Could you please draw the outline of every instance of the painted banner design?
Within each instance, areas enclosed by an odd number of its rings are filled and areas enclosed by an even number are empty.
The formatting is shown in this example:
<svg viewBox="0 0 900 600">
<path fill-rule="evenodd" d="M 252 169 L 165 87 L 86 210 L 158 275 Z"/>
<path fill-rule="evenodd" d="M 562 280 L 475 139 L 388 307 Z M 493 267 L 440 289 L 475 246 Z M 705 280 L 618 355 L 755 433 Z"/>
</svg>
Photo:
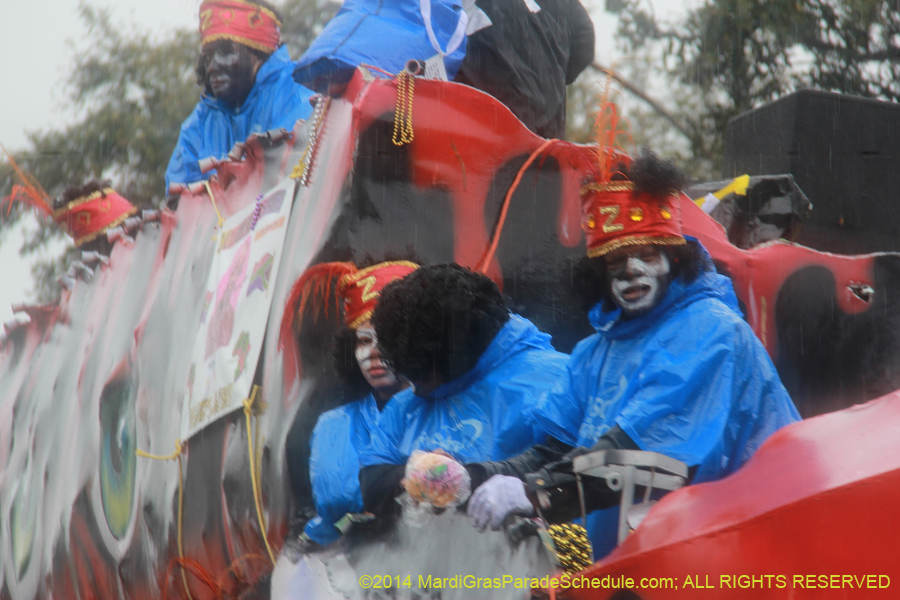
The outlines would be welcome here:
<svg viewBox="0 0 900 600">
<path fill-rule="evenodd" d="M 181 439 L 186 440 L 214 420 L 242 406 L 243 399 L 248 398 L 259 356 L 271 304 L 274 279 L 278 269 L 294 194 L 295 180 L 287 179 L 267 194 L 226 220 L 217 241 L 218 246 L 207 283 L 200 326 L 194 347 L 182 415 Z"/>
</svg>

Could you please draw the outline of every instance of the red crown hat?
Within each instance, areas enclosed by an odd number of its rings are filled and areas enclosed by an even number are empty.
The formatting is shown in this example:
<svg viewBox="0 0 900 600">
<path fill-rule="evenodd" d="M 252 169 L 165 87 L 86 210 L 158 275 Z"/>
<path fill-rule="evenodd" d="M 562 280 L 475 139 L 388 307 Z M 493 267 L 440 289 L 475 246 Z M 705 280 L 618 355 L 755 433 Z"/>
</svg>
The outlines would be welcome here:
<svg viewBox="0 0 900 600">
<path fill-rule="evenodd" d="M 343 299 L 344 319 L 347 326 L 351 329 L 355 329 L 371 318 L 382 290 L 388 284 L 409 274 L 418 268 L 417 264 L 407 261 L 393 261 L 382 263 L 356 271 L 343 277 L 339 282 L 338 292 Z"/>
<path fill-rule="evenodd" d="M 281 22 L 271 10 L 244 0 L 207 0 L 201 4 L 199 13 L 201 41 L 202 46 L 218 40 L 230 40 L 268 54 L 273 52 L 279 47 Z"/>
<path fill-rule="evenodd" d="M 681 212 L 677 189 L 667 193 L 652 193 L 639 191 L 631 181 L 623 180 L 604 183 L 591 182 L 582 187 L 582 225 L 586 234 L 587 256 L 592 257 L 602 256 L 621 247 L 637 245 L 682 245 L 687 242 L 683 236 Z"/>
<path fill-rule="evenodd" d="M 294 326 L 296 314 L 305 315 L 309 306 L 317 313 L 320 308 L 327 317 L 332 307 L 338 309 L 337 303 L 343 308 L 344 322 L 350 329 L 355 329 L 371 317 L 383 288 L 391 282 L 404 277 L 418 268 L 417 264 L 407 261 L 394 261 L 380 263 L 358 271 L 353 263 L 345 262 L 320 263 L 307 269 L 295 283 L 288 297 L 281 328 L 280 343 L 283 346 Z M 330 292 L 333 288 L 336 292 L 334 297 Z"/>
<path fill-rule="evenodd" d="M 50 198 L 37 181 L 21 169 L 5 149 L 0 146 L 20 183 L 14 184 L 10 195 L 0 200 L 0 204 L 8 200 L 7 214 L 15 201 L 23 202 L 42 213 L 51 217 L 74 241 L 76 248 L 89 242 L 117 226 L 136 213 L 138 209 L 109 187 L 72 200 L 62 207 L 53 211 Z"/>
<path fill-rule="evenodd" d="M 619 143 L 620 136 L 631 137 L 619 127 L 622 120 L 617 104 L 610 99 L 612 74 L 603 85 L 598 111 L 595 116 L 594 127 L 596 146 L 590 181 L 581 187 L 582 225 L 586 235 L 587 256 L 592 257 L 603 256 L 618 248 L 636 245 L 682 245 L 687 242 L 683 236 L 681 213 L 677 188 L 683 180 L 683 175 L 671 164 L 661 160 L 651 151 L 644 152 L 634 161 L 623 152 Z"/>
<path fill-rule="evenodd" d="M 129 217 L 135 214 L 139 210 L 112 188 L 106 188 L 68 202 L 64 207 L 54 210 L 50 215 L 57 224 L 69 235 L 74 239 L 74 245 L 78 247 L 93 240 L 110 229 L 118 226 Z"/>
</svg>

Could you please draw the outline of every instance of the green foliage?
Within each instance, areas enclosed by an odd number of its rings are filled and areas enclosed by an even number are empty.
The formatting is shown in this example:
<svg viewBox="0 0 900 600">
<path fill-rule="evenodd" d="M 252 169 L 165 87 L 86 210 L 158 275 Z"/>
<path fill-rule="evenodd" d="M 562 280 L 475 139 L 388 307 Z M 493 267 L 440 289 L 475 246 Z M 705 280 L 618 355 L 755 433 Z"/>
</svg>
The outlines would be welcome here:
<svg viewBox="0 0 900 600">
<path fill-rule="evenodd" d="M 292 58 L 296 60 L 307 49 L 322 30 L 327 22 L 332 18 L 339 8 L 339 4 L 331 0 L 286 0 L 280 8 L 283 17 L 282 40 L 289 48 Z"/>
<path fill-rule="evenodd" d="M 623 102 L 635 145 L 650 144 L 696 178 L 717 177 L 728 119 L 804 86 L 889 100 L 900 100 L 900 7 L 895 0 L 705 0 L 676 23 L 660 23 L 647 0 L 606 0 L 606 9 L 619 17 L 618 40 L 627 57 L 617 68 L 636 90 L 667 89 L 656 108 L 626 91 Z M 95 44 L 77 56 L 64 83 L 68 101 L 79 113 L 73 124 L 29 134 L 29 147 L 15 156 L 20 165 L 37 178 L 52 196 L 59 196 L 65 187 L 104 177 L 137 206 L 159 205 L 164 196 L 164 170 L 181 126 L 200 96 L 194 73 L 199 41 L 196 29 L 174 30 L 162 40 L 155 40 L 136 26 L 116 28 L 107 11 L 82 5 L 81 18 Z M 330 0 L 285 0 L 280 6 L 284 19 L 282 36 L 293 58 L 298 58 L 337 10 L 338 4 Z M 569 88 L 567 139 L 588 142 L 600 73 L 590 68 Z M 40 299 L 50 299 L 66 258 L 37 265 L 36 278 Z M 21 250 L 27 254 L 44 246 L 50 239 L 64 237 L 47 219 Z M 3 206 L 0 235 L 19 220 L 26 208 Z M 0 197 L 10 192 L 10 167 L 0 161 Z M 588 9 L 597 8 L 598 0 L 583 0 Z"/>
<path fill-rule="evenodd" d="M 618 81 L 613 84 L 614 94 L 612 98 L 622 109 L 625 129 L 631 137 L 631 145 L 625 144 L 625 150 L 631 152 L 642 146 L 651 147 L 667 159 L 671 159 L 693 179 L 713 179 L 718 177 L 713 164 L 701 154 L 697 155 L 691 149 L 705 143 L 703 126 L 709 127 L 709 122 L 699 117 L 702 113 L 701 99 L 690 90 L 674 81 L 667 81 L 664 87 L 672 91 L 670 100 L 679 109 L 661 114 L 659 104 L 642 90 L 661 87 L 659 80 L 664 76 L 655 71 L 653 60 L 647 51 L 641 50 L 625 65 L 616 69 L 618 76 L 628 75 L 628 87 Z M 567 109 L 566 140 L 578 143 L 591 143 L 593 139 L 593 122 L 601 87 L 599 82 L 606 78 L 606 73 L 592 67 L 585 70 L 567 90 Z M 684 115 L 696 115 L 695 120 L 686 120 Z M 690 143 L 696 136 L 697 144 Z M 680 126 L 673 125 L 673 118 Z M 646 99 L 653 101 L 653 106 Z"/>
<path fill-rule="evenodd" d="M 800 40 L 816 57 L 809 75 L 811 84 L 824 89 L 895 101 L 900 100 L 900 5 L 894 0 L 847 0 L 843 2 L 827 2 L 820 0 L 812 3 L 812 15 L 819 27 L 813 35 Z"/>
<path fill-rule="evenodd" d="M 58 196 L 68 185 L 79 185 L 91 178 L 109 178 L 121 193 L 137 205 L 146 206 L 159 203 L 164 192 L 161 177 L 176 141 L 181 120 L 189 113 L 197 99 L 197 90 L 192 69 L 198 42 L 197 33 L 178 30 L 160 43 L 153 43 L 148 33 L 124 32 L 112 25 L 107 11 L 81 7 L 82 19 L 96 43 L 86 53 L 77 54 L 68 79 L 69 100 L 82 116 L 77 122 L 64 128 L 29 134 L 31 149 L 20 164 L 35 176 L 52 196 Z"/>
<path fill-rule="evenodd" d="M 674 25 L 659 22 L 644 0 L 607 0 L 607 9 L 619 17 L 618 38 L 627 55 L 641 58 L 630 65 L 630 77 L 640 77 L 640 71 L 664 78 L 671 90 L 668 106 L 678 99 L 676 109 L 695 161 L 709 165 L 711 174 L 718 173 L 728 119 L 800 88 L 808 87 L 888 100 L 900 100 L 900 8 L 895 0 L 707 0 Z"/>
<path fill-rule="evenodd" d="M 28 134 L 29 148 L 15 156 L 20 166 L 35 177 L 52 197 L 58 197 L 69 185 L 79 185 L 92 178 L 109 179 L 117 190 L 138 206 L 153 206 L 163 199 L 163 175 L 170 153 L 176 142 L 180 123 L 189 113 L 198 97 L 193 68 L 199 37 L 194 31 L 176 30 L 160 42 L 154 42 L 149 34 L 136 30 L 124 31 L 113 24 L 107 11 L 82 5 L 81 19 L 95 42 L 86 52 L 77 53 L 66 82 L 68 100 L 80 117 L 71 125 Z M 50 301 L 56 294 L 56 280 L 64 270 L 63 257 L 37 264 L 33 270 L 38 301 Z M 62 232 L 49 218 L 40 218 L 38 231 L 21 248 L 20 253 L 26 255 L 42 247 L 51 239 L 65 238 Z M 29 209 L 15 205 L 1 226 L 8 229 Z M 0 166 L 1 195 L 7 194 L 11 185 L 8 165 Z"/>
<path fill-rule="evenodd" d="M 139 207 L 158 206 L 164 199 L 164 172 L 177 140 L 181 123 L 192 111 L 200 93 L 194 70 L 199 50 L 199 36 L 196 29 L 175 29 L 159 42 L 135 25 L 123 29 L 112 23 L 108 10 L 93 8 L 83 4 L 80 9 L 82 21 L 94 42 L 86 52 L 77 53 L 65 83 L 68 101 L 78 112 L 78 119 L 71 125 L 28 134 L 29 147 L 15 156 L 17 163 L 36 178 L 51 196 L 58 198 L 66 187 L 82 184 L 92 178 L 109 179 L 119 192 Z M 283 39 L 295 58 L 303 52 L 338 8 L 328 0 L 286 0 L 280 8 L 284 16 Z M 56 280 L 63 272 L 66 256 L 37 264 L 33 271 L 39 301 L 50 301 L 56 294 Z M 20 250 L 27 255 L 65 234 L 48 219 L 41 218 L 39 230 Z M 18 222 L 28 209 L 20 205 L 13 206 L 8 215 L 4 204 L 0 230 L 0 243 L 4 231 Z M 0 197 L 10 193 L 12 169 L 3 161 L 0 165 Z"/>
</svg>

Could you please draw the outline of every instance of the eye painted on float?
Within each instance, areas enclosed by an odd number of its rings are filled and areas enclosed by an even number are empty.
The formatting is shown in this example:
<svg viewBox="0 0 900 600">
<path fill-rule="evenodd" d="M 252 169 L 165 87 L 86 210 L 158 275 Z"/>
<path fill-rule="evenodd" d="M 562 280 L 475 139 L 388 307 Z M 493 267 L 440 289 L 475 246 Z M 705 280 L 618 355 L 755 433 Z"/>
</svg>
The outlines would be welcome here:
<svg viewBox="0 0 900 600">
<path fill-rule="evenodd" d="M 101 396 L 99 416 L 101 429 L 100 488 L 104 514 L 111 533 L 117 539 L 121 539 L 126 535 L 132 517 L 136 475 L 136 430 L 135 426 L 133 385 L 130 378 L 112 380 L 106 385 Z"/>
</svg>

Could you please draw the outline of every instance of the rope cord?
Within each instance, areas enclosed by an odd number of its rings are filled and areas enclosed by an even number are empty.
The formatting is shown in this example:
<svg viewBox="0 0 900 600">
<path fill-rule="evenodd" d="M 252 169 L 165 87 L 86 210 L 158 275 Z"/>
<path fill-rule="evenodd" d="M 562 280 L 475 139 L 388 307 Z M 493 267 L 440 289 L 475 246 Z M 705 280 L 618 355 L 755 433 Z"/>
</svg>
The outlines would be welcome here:
<svg viewBox="0 0 900 600">
<path fill-rule="evenodd" d="M 140 449 L 136 449 L 135 454 L 140 457 L 163 461 L 176 459 L 183 453 L 183 447 L 180 440 L 176 440 L 175 445 L 176 451 L 169 455 L 156 455 L 148 453 Z"/>
<path fill-rule="evenodd" d="M 215 210 L 217 214 L 218 218 L 218 225 L 221 229 L 223 226 L 225 221 L 220 212 L 216 204 L 215 200 L 214 195 L 209 184 L 208 180 L 203 180 L 203 184 L 207 192 Z"/>
<path fill-rule="evenodd" d="M 379 72 L 389 78 L 395 77 L 395 75 L 381 68 L 371 64 L 366 63 L 362 63 L 359 65 L 368 68 L 366 69 L 373 70 Z"/>
<path fill-rule="evenodd" d="M 252 438 L 251 416 L 253 409 L 253 405 L 259 390 L 259 385 L 254 385 L 249 398 L 243 401 L 244 410 L 247 433 L 248 451 L 253 492 L 257 515 L 261 534 L 267 550 L 271 562 L 274 567 L 275 561 L 274 554 L 267 538 L 266 527 L 261 508 L 261 495 L 259 478 L 259 471 L 254 454 L 254 445 Z M 256 438 L 258 446 L 259 423 L 257 421 Z"/>
<path fill-rule="evenodd" d="M 137 448 L 135 452 L 136 456 L 156 460 L 165 461 L 177 459 L 178 463 L 179 484 L 178 489 L 177 541 L 178 550 L 180 561 L 182 581 L 184 586 L 185 592 L 189 600 L 193 600 L 188 586 L 184 564 L 185 562 L 183 546 L 183 527 L 184 487 L 182 455 L 183 451 L 183 446 L 180 440 L 176 440 L 175 445 L 176 451 L 169 455 L 157 455 L 151 454 Z"/>
<path fill-rule="evenodd" d="M 491 242 L 479 262 L 476 271 L 483 274 L 486 273 L 495 254 L 505 222 L 512 195 L 517 188 L 525 172 L 537 157 L 549 146 L 559 140 L 554 139 L 550 139 L 544 141 L 529 157 L 520 169 L 515 178 L 504 199 L 500 214 L 492 236 Z"/>
<path fill-rule="evenodd" d="M 183 538 L 183 512 L 184 502 L 183 491 L 184 487 L 183 480 L 183 467 L 181 455 L 179 453 L 178 458 L 179 480 L 179 493 L 178 516 L 177 543 L 180 558 L 184 561 Z M 193 600 L 189 588 L 184 568 L 182 566 L 182 579 L 186 595 L 187 595 L 189 600 Z"/>
</svg>

